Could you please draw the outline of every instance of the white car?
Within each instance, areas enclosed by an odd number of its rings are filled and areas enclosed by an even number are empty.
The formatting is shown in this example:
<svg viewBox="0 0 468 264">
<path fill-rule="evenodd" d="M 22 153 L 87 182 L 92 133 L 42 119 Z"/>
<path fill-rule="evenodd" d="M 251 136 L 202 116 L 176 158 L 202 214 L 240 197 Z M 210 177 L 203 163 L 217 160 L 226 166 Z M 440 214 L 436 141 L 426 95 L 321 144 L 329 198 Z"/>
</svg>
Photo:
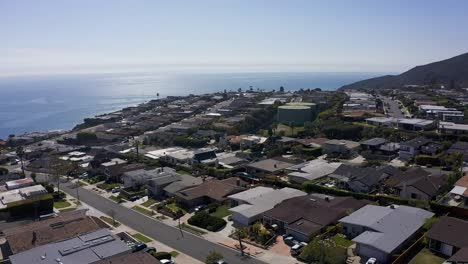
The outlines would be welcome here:
<svg viewBox="0 0 468 264">
<path fill-rule="evenodd" d="M 377 259 L 375 258 L 369 258 L 366 263 L 367 264 L 377 264 Z"/>
<path fill-rule="evenodd" d="M 174 264 L 174 261 L 171 259 L 161 259 L 163 260 L 159 260 L 161 264 Z"/>
</svg>

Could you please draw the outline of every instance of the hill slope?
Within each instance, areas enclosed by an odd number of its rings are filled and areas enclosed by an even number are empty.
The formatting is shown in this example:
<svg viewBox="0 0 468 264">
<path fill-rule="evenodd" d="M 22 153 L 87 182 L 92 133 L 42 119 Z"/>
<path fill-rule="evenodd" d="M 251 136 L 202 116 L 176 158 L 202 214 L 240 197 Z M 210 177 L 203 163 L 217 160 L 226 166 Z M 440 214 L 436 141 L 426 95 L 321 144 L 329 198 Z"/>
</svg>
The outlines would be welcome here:
<svg viewBox="0 0 468 264">
<path fill-rule="evenodd" d="M 368 88 L 372 89 L 387 88 L 397 88 L 407 84 L 415 84 L 419 85 L 434 84 L 434 83 L 447 85 L 453 81 L 460 84 L 468 83 L 468 53 L 467 53 L 445 60 L 424 65 L 415 67 L 399 75 L 388 75 L 361 81 L 341 87 L 340 89 L 349 89 Z"/>
</svg>

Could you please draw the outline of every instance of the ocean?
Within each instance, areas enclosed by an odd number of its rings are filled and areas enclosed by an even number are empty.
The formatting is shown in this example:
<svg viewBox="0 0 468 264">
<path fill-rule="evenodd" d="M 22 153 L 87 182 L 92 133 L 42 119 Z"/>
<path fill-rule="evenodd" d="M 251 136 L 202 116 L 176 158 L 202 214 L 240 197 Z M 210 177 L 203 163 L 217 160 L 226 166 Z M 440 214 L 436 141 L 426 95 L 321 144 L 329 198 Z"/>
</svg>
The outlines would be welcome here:
<svg viewBox="0 0 468 264">
<path fill-rule="evenodd" d="M 20 76 L 12 77 L 0 77 L 0 138 L 6 138 L 11 134 L 19 135 L 25 132 L 44 131 L 60 129 L 70 129 L 87 117 L 118 110 L 128 106 L 135 105 L 155 98 L 158 92 L 161 98 L 170 95 L 181 95 L 209 93 L 226 90 L 237 91 L 238 88 L 247 89 L 251 86 L 267 90 L 278 89 L 281 85 L 288 91 L 318 87 L 327 90 L 333 90 L 350 83 L 360 80 L 382 75 L 382 73 L 342 73 L 282 72 L 215 73 L 185 72 L 177 73 L 149 72 L 141 73 L 53 75 Z"/>
</svg>

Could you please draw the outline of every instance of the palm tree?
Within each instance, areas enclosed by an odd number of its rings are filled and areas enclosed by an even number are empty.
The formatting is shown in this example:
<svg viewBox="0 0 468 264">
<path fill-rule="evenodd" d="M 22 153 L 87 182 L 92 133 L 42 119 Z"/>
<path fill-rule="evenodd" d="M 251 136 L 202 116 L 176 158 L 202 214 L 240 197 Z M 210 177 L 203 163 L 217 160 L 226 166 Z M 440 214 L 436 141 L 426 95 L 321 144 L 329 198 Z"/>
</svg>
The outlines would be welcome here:
<svg viewBox="0 0 468 264">
<path fill-rule="evenodd" d="M 16 153 L 19 158 L 20 158 L 22 173 L 23 177 L 25 177 L 25 173 L 23 160 L 25 152 L 24 153 L 24 148 L 22 146 L 18 146 L 16 149 Z"/>
</svg>

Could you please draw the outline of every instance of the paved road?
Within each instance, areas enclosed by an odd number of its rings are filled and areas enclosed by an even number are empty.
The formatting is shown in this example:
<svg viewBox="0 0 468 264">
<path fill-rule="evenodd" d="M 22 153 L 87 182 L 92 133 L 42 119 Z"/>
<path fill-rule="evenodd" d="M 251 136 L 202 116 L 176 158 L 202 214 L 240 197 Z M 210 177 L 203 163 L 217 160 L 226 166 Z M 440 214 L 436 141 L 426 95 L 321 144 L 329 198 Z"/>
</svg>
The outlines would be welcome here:
<svg viewBox="0 0 468 264">
<path fill-rule="evenodd" d="M 399 105 L 397 101 L 392 99 L 388 97 L 382 97 L 384 102 L 387 104 L 388 104 L 389 110 L 388 112 L 387 112 L 389 116 L 397 118 L 404 118 L 404 113 L 403 115 L 400 109 L 399 110 Z"/>
<path fill-rule="evenodd" d="M 238 263 L 259 264 L 263 262 L 254 258 L 241 258 L 240 253 L 220 245 L 214 243 L 187 232 L 184 232 L 183 239 L 178 229 L 149 218 L 128 208 L 122 206 L 88 190 L 81 188 L 79 190 L 80 200 L 105 213 L 111 210 L 115 211 L 115 219 L 135 230 L 144 234 L 171 247 L 197 259 L 203 262 L 210 251 L 216 251 L 222 254 L 228 263 Z M 70 195 L 76 197 L 75 185 L 68 183 L 61 185 L 61 189 Z"/>
</svg>

